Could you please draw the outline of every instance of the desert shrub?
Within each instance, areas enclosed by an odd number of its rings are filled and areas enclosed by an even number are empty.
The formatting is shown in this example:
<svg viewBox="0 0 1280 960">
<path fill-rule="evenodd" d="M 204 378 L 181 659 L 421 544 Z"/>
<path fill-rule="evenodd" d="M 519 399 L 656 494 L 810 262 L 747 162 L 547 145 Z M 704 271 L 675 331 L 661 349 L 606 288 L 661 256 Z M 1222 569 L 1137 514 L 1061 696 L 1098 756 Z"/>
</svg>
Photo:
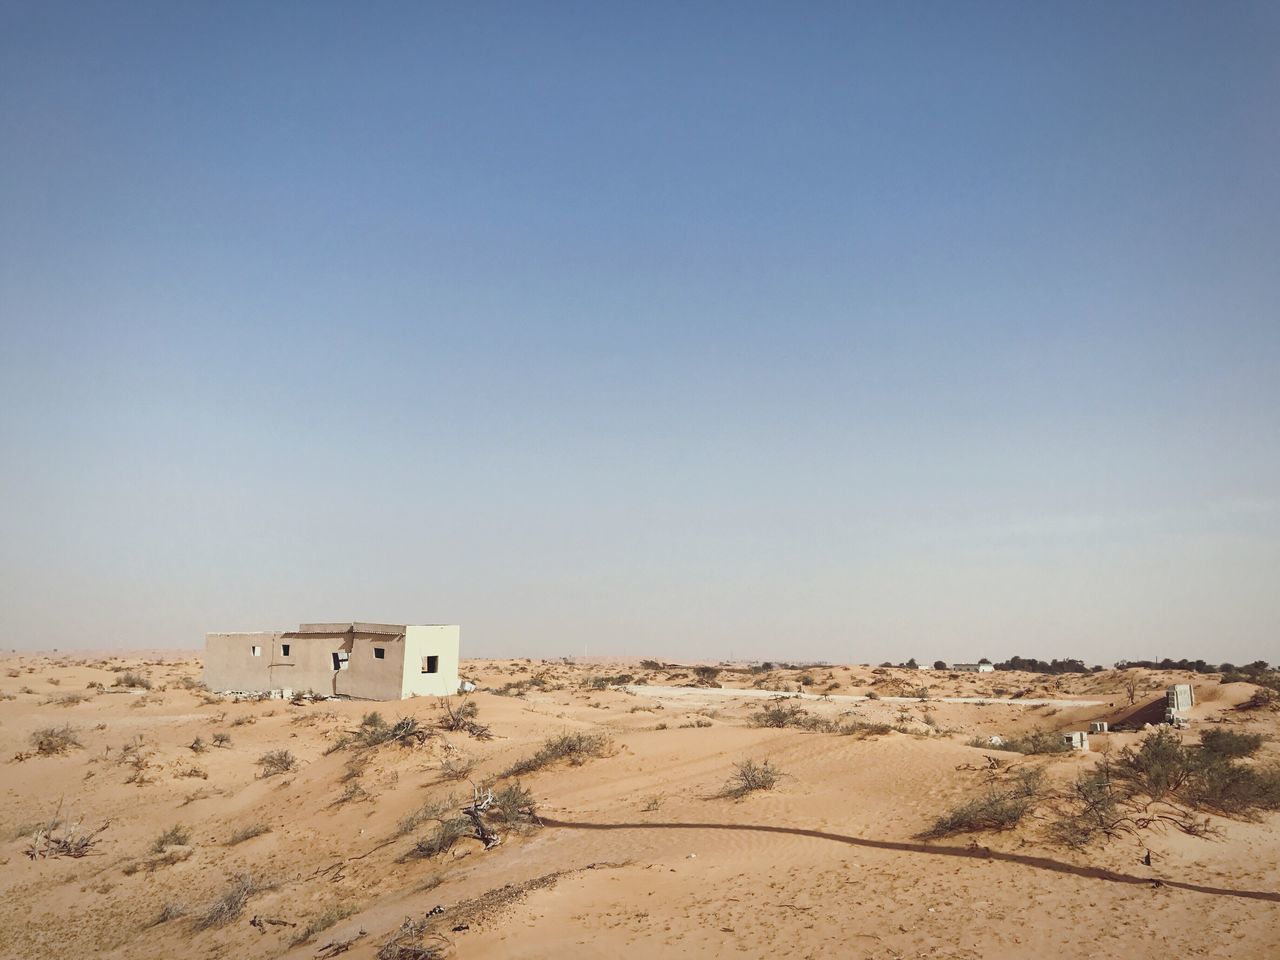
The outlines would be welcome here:
<svg viewBox="0 0 1280 960">
<path fill-rule="evenodd" d="M 1241 733 L 1219 728 L 1205 730 L 1200 737 L 1200 749 L 1213 756 L 1224 759 L 1237 759 L 1252 756 L 1260 747 L 1263 739 L 1261 734 Z"/>
<path fill-rule="evenodd" d="M 981 797 L 964 802 L 938 818 L 930 828 L 919 835 L 923 839 L 938 839 L 962 833 L 1009 830 L 1018 825 L 1031 811 L 1035 805 L 1042 785 L 1042 772 L 1023 769 L 1013 783 L 989 791 Z"/>
<path fill-rule="evenodd" d="M 126 672 L 119 675 L 112 685 L 116 687 L 137 688 L 148 690 L 152 689 L 152 684 L 146 677 L 136 673 L 130 672 Z"/>
<path fill-rule="evenodd" d="M 875 690 L 872 690 L 867 693 L 867 699 L 872 700 L 877 700 L 881 699 L 881 695 Z"/>
<path fill-rule="evenodd" d="M 238 727 L 244 725 L 254 724 L 257 720 L 252 715 L 244 714 L 246 715 L 241 715 L 232 720 L 231 725 L 233 727 Z"/>
<path fill-rule="evenodd" d="M 418 840 L 410 852 L 411 856 L 419 858 L 433 858 L 449 851 L 458 841 L 474 834 L 472 821 L 464 817 L 455 817 L 440 821 L 431 835 Z"/>
<path fill-rule="evenodd" d="M 431 925 L 431 917 L 427 916 L 418 921 L 407 917 L 399 929 L 380 947 L 376 955 L 376 960 L 437 960 L 452 953 L 450 941 L 438 934 L 427 935 Z"/>
<path fill-rule="evenodd" d="M 286 750 L 274 750 L 263 754 L 256 763 L 261 769 L 261 777 L 265 778 L 294 771 L 298 766 L 298 762 L 292 753 Z"/>
<path fill-rule="evenodd" d="M 478 739 L 485 740 L 493 739 L 490 727 L 478 722 L 478 705 L 464 696 L 456 706 L 450 698 L 438 698 L 438 704 L 444 713 L 438 723 L 444 729 L 455 732 L 465 732 Z"/>
<path fill-rule="evenodd" d="M 70 725 L 65 725 L 58 727 L 50 727 L 37 730 L 32 733 L 29 739 L 32 746 L 39 755 L 55 755 L 64 753 L 73 748 L 80 748 L 84 745 L 79 741 L 78 730 Z"/>
<path fill-rule="evenodd" d="M 189 746 L 189 749 L 196 753 L 202 753 L 208 750 L 204 740 L 198 735 Z"/>
<path fill-rule="evenodd" d="M 693 668 L 693 674 L 698 681 L 704 683 L 713 683 L 721 672 L 720 668 L 709 666 L 698 666 Z"/>
<path fill-rule="evenodd" d="M 1204 763 L 1192 777 L 1185 791 L 1184 798 L 1193 807 L 1244 819 L 1257 819 L 1261 812 L 1280 809 L 1280 766 L 1274 765 L 1262 768 L 1223 761 Z"/>
<path fill-rule="evenodd" d="M 713 721 L 704 717 L 696 717 L 688 721 L 679 725 L 680 728 L 709 728 L 713 726 Z"/>
<path fill-rule="evenodd" d="M 168 846 L 184 846 L 188 844 L 191 834 L 189 829 L 181 825 L 175 825 L 162 833 L 154 840 L 151 846 L 151 853 L 162 853 Z"/>
<path fill-rule="evenodd" d="M 748 758 L 734 764 L 734 772 L 726 782 L 719 796 L 738 798 L 756 791 L 772 789 L 783 775 L 777 768 L 773 767 L 768 759 L 760 763 Z"/>
<path fill-rule="evenodd" d="M 572 765 L 580 765 L 589 759 L 605 756 L 613 746 L 612 739 L 608 734 L 574 732 L 561 734 L 548 738 L 534 755 L 520 760 L 504 771 L 503 776 L 519 776 L 542 769 L 564 759 Z"/>
<path fill-rule="evenodd" d="M 793 703 L 779 701 L 766 704 L 762 709 L 752 714 L 750 718 L 751 725 L 759 727 L 776 728 L 798 727 L 810 728 L 814 716 L 799 706 Z"/>
<path fill-rule="evenodd" d="M 662 664 L 657 661 L 650 659 L 646 659 L 641 661 L 640 665 L 643 670 L 655 671 L 663 669 Z"/>
<path fill-rule="evenodd" d="M 536 822 L 536 805 L 530 790 L 522 788 L 517 781 L 493 792 L 493 800 L 485 811 L 485 816 L 505 825 L 514 826 L 528 825 Z"/>
<path fill-rule="evenodd" d="M 215 747 L 229 747 L 232 741 L 230 735 L 224 732 L 217 732 L 212 735 L 212 742 Z"/>
<path fill-rule="evenodd" d="M 347 902 L 342 902 L 331 907 L 308 923 L 291 942 L 291 946 L 297 946 L 312 940 L 320 933 L 356 913 L 357 909 L 355 905 Z"/>
<path fill-rule="evenodd" d="M 401 819 L 397 827 L 397 836 L 404 836 L 414 831 L 422 824 L 429 821 L 446 819 L 445 814 L 452 810 L 456 810 L 459 805 L 458 801 L 451 796 L 440 798 L 430 798 L 419 807 Z"/>
<path fill-rule="evenodd" d="M 1280 691 L 1266 687 L 1261 687 L 1246 701 L 1240 704 L 1238 709 L 1245 710 L 1273 710 L 1280 709 Z"/>
<path fill-rule="evenodd" d="M 1191 752 L 1171 730 L 1160 730 L 1146 737 L 1135 751 L 1131 746 L 1123 749 L 1113 766 L 1112 775 L 1132 795 L 1142 794 L 1156 801 L 1174 797 L 1187 785 L 1194 771 L 1195 760 Z"/>
<path fill-rule="evenodd" d="M 223 894 L 206 907 L 203 913 L 196 920 L 196 928 L 203 930 L 223 926 L 238 918 L 251 897 L 267 888 L 261 885 L 249 874 L 241 874 L 234 879 Z"/>
<path fill-rule="evenodd" d="M 173 901 L 166 901 L 163 905 L 158 915 L 150 924 L 150 926 L 157 926 L 185 916 L 188 911 L 187 906 L 181 902 Z"/>
<path fill-rule="evenodd" d="M 1018 737 L 1006 738 L 1004 742 L 998 749 L 1007 750 L 1030 755 L 1063 753 L 1071 749 L 1060 734 L 1045 730 L 1036 730 Z"/>
<path fill-rule="evenodd" d="M 459 781 L 469 778 L 475 767 L 474 759 L 464 756 L 448 756 L 441 763 L 441 773 L 444 778 Z"/>
<path fill-rule="evenodd" d="M 74 706 L 88 701 L 92 698 L 82 693 L 76 692 L 72 692 L 55 697 L 48 698 L 43 702 L 47 705 L 56 705 L 66 707 Z"/>
<path fill-rule="evenodd" d="M 237 828 L 231 835 L 227 842 L 227 846 L 234 846 L 246 841 L 270 832 L 271 828 L 267 825 L 262 823 L 254 823 Z"/>
<path fill-rule="evenodd" d="M 858 720 L 850 720 L 836 725 L 834 732 L 844 735 L 871 736 L 888 734 L 894 729 L 890 724 L 881 722 L 873 722 Z"/>
</svg>

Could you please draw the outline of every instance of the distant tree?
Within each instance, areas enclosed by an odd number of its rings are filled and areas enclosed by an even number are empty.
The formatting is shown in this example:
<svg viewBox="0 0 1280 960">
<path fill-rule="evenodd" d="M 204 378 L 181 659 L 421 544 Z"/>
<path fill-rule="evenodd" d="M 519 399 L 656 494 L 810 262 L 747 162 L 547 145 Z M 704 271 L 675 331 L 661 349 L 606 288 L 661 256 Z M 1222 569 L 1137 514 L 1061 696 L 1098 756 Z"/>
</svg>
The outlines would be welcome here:
<svg viewBox="0 0 1280 960">
<path fill-rule="evenodd" d="M 909 668 L 914 669 L 918 668 L 918 664 L 915 658 L 911 657 L 904 665 Z"/>
<path fill-rule="evenodd" d="M 989 658 L 983 657 L 979 659 L 978 663 L 983 664 L 990 664 L 993 662 Z"/>
<path fill-rule="evenodd" d="M 933 668 L 937 670 L 943 670 L 947 669 L 947 662 L 940 660 L 936 660 L 933 664 Z"/>
<path fill-rule="evenodd" d="M 1122 685 L 1130 705 L 1135 704 L 1137 696 L 1138 684 L 1138 679 L 1136 675 L 1129 674 L 1125 676 L 1122 682 Z"/>
</svg>

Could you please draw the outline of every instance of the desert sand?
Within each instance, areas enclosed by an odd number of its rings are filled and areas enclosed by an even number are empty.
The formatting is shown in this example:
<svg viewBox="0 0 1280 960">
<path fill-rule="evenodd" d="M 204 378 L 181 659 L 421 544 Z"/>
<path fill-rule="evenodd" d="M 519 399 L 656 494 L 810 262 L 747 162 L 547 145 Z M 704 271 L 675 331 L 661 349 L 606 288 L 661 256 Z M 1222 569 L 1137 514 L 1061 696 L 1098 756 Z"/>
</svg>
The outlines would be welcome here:
<svg viewBox="0 0 1280 960">
<path fill-rule="evenodd" d="M 1078 850 L 1052 841 L 1038 815 L 1009 830 L 919 840 L 940 813 L 988 789 L 993 770 L 1038 765 L 1059 786 L 1146 734 L 1142 731 L 1092 736 L 1091 750 L 1033 757 L 969 743 L 973 738 L 1086 728 L 1090 719 L 1118 720 L 1132 713 L 1117 672 L 1056 678 L 1008 673 L 975 675 L 843 667 L 718 675 L 719 689 L 692 687 L 688 669 L 645 670 L 633 662 L 466 661 L 461 672 L 482 688 L 470 696 L 492 739 L 439 729 L 440 704 L 428 698 L 395 702 L 226 700 L 199 688 L 199 656 L 12 654 L 0 659 L 0 748 L 4 773 L 0 821 L 0 956 L 16 958 L 222 958 L 429 956 L 388 947 L 406 919 L 418 925 L 404 944 L 466 958 L 670 956 L 1036 958 L 1274 957 L 1280 924 L 1280 814 L 1249 820 L 1212 817 L 1221 835 L 1209 840 L 1155 828 Z M 466 837 L 438 856 L 409 855 L 435 824 L 399 825 L 432 800 L 456 812 L 473 795 L 469 781 L 449 779 L 441 766 L 475 765 L 470 779 L 479 785 L 565 732 L 608 736 L 601 755 L 575 765 L 562 760 L 517 778 L 531 793 L 541 824 L 503 830 L 497 846 Z M 1279 758 L 1276 712 L 1238 709 L 1256 688 L 1211 677 L 1143 670 L 1138 705 L 1160 698 L 1168 683 L 1192 682 L 1198 695 L 1186 741 L 1217 727 L 1266 735 L 1257 763 Z M 853 735 L 752 725 L 751 716 L 770 700 L 732 694 L 732 687 L 794 692 L 799 684 L 814 697 L 795 702 L 817 716 L 896 727 Z M 54 816 L 96 835 L 83 856 L 28 856 L 34 834 Z M 390 722 L 411 716 L 429 735 L 372 747 L 339 746 L 372 710 Z M 784 773 L 774 788 L 736 797 L 722 795 L 735 763 L 750 758 Z M 205 925 L 210 906 L 246 874 L 253 881 L 242 910 L 220 925 Z M 81 745 L 48 756 L 33 751 L 32 733 L 68 725 Z M 267 777 L 258 761 L 267 751 L 289 751 L 297 768 Z M 118 685 L 130 673 L 143 678 L 151 689 Z M 949 702 L 941 698 L 992 698 L 999 703 Z"/>
</svg>

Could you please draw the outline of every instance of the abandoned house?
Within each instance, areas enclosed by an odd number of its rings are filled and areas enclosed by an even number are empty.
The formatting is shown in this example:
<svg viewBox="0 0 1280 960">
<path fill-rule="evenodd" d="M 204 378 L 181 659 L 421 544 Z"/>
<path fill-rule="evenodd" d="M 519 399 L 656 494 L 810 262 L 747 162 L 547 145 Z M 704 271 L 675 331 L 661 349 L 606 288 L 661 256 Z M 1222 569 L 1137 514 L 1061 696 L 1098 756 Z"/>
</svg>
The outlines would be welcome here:
<svg viewBox="0 0 1280 960">
<path fill-rule="evenodd" d="M 965 672 L 994 672 L 994 665 L 988 662 L 980 662 L 978 663 L 956 663 L 951 665 L 950 669 L 954 671 Z"/>
<path fill-rule="evenodd" d="M 460 627 L 456 625 L 399 625 L 355 622 L 301 624 L 296 632 L 207 633 L 203 682 L 212 691 L 261 692 L 284 690 L 375 700 L 395 700 L 417 695 L 450 695 L 459 690 Z"/>
</svg>

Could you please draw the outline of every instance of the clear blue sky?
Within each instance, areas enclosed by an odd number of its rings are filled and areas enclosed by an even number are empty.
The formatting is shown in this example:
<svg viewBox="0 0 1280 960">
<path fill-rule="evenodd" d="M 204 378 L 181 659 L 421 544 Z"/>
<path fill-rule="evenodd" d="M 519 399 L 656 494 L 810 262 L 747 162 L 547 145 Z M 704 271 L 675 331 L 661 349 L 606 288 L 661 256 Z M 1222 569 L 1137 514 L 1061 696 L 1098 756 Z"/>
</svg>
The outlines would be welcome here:
<svg viewBox="0 0 1280 960">
<path fill-rule="evenodd" d="M 1280 658 L 1280 6 L 1270 3 L 490 4 L 4 3 L 0 12 L 0 587 L 6 646 L 200 645 L 203 632 L 345 618 L 463 624 L 467 653 L 541 656 L 576 652 L 849 660 L 1034 656 Z"/>
</svg>

